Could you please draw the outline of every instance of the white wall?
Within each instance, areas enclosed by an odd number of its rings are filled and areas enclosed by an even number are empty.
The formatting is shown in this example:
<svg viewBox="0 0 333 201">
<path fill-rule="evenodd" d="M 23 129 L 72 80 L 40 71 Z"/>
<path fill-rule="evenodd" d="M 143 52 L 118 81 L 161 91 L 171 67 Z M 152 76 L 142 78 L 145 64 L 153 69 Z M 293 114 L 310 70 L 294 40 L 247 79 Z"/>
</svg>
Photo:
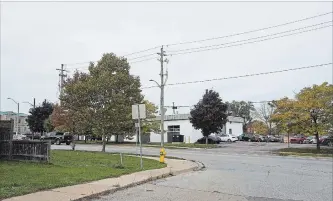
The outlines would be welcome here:
<svg viewBox="0 0 333 201">
<path fill-rule="evenodd" d="M 165 121 L 164 124 L 164 128 L 167 132 L 168 126 L 177 125 L 181 126 L 180 127 L 180 134 L 183 135 L 184 135 L 184 141 L 187 143 L 193 143 L 197 141 L 198 139 L 202 137 L 201 131 L 199 130 L 195 130 L 189 120 L 174 120 L 170 121 Z M 150 141 L 153 142 L 161 142 L 161 135 L 159 134 L 152 133 L 150 136 Z M 165 133 L 164 138 L 164 142 L 167 142 L 167 133 Z"/>
<path fill-rule="evenodd" d="M 243 132 L 243 128 L 242 130 L 243 125 L 242 123 L 234 122 L 227 122 L 226 125 L 226 134 L 230 134 L 229 131 L 230 128 L 232 132 L 232 135 L 238 136 L 242 134 Z"/>
<path fill-rule="evenodd" d="M 165 121 L 164 125 L 165 127 L 166 132 L 168 127 L 168 126 L 175 125 L 179 125 L 180 127 L 180 134 L 185 136 L 184 137 L 184 141 L 187 143 L 195 143 L 198 139 L 202 138 L 202 134 L 200 130 L 195 130 L 189 120 L 174 120 L 170 121 Z M 231 122 L 227 122 L 226 125 L 225 130 L 228 135 L 229 133 L 229 129 L 231 129 L 233 135 L 238 136 L 242 134 L 243 133 L 242 124 L 242 123 L 235 122 L 229 123 Z M 161 142 L 161 134 L 151 133 L 150 138 L 150 142 Z M 167 133 L 165 133 L 164 136 L 164 142 L 167 142 Z"/>
</svg>

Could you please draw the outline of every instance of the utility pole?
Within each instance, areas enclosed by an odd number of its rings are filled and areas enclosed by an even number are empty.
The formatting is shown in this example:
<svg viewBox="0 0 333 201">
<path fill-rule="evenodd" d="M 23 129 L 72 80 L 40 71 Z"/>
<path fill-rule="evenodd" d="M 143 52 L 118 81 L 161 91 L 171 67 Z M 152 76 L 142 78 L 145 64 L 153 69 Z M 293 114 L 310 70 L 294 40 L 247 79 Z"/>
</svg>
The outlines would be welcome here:
<svg viewBox="0 0 333 201">
<path fill-rule="evenodd" d="M 164 145 L 164 117 L 165 113 L 164 102 L 164 87 L 166 83 L 168 75 L 168 73 L 164 74 L 164 66 L 163 67 L 164 62 L 168 62 L 168 60 L 166 58 L 164 61 L 164 56 L 168 56 L 164 53 L 166 52 L 163 49 L 163 45 L 161 48 L 161 52 L 156 54 L 160 55 L 160 59 L 159 60 L 161 64 L 160 79 L 161 79 L 160 84 L 161 93 L 160 96 L 160 103 L 161 121 L 161 146 L 163 149 Z M 166 76 L 166 79 L 164 79 L 164 75 Z"/>
<path fill-rule="evenodd" d="M 63 72 L 67 72 L 66 71 L 64 68 L 64 64 L 61 64 L 61 68 L 59 69 L 55 69 L 61 72 L 59 74 L 60 79 L 59 88 L 60 94 L 62 94 L 63 86 L 64 82 L 64 78 L 68 76 Z"/>
</svg>

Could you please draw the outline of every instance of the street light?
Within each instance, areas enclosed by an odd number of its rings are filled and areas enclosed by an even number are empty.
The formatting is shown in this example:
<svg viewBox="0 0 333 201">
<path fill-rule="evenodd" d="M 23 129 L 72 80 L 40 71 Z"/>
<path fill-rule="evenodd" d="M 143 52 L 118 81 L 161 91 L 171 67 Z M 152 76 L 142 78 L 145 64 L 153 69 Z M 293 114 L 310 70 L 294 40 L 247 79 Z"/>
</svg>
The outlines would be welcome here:
<svg viewBox="0 0 333 201">
<path fill-rule="evenodd" d="M 19 119 L 19 103 L 13 99 L 9 97 L 6 99 L 11 100 L 15 103 L 17 104 L 17 114 L 16 129 L 16 135 L 18 135 L 18 131 L 19 125 L 18 127 Z"/>
<path fill-rule="evenodd" d="M 148 81 L 155 82 L 157 86 L 161 89 L 160 105 L 161 119 L 161 146 L 163 149 L 164 145 L 164 112 L 165 114 L 164 107 L 164 87 L 163 83 L 160 84 L 156 81 L 151 79 L 151 80 Z"/>
</svg>

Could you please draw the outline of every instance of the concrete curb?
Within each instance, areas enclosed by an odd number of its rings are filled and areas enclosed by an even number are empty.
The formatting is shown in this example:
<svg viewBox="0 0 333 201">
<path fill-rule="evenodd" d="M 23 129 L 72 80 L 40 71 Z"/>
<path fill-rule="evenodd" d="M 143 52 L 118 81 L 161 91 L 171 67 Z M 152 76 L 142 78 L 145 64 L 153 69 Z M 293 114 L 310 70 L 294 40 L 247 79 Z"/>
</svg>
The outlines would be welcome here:
<svg viewBox="0 0 333 201">
<path fill-rule="evenodd" d="M 130 184 L 124 186 L 118 187 L 97 193 L 92 194 L 72 201 L 87 201 L 97 197 L 113 193 L 129 188 L 136 186 L 153 181 L 160 179 L 178 175 L 181 174 L 192 171 L 199 171 L 204 169 L 205 167 L 205 165 L 201 162 L 196 161 L 192 160 L 187 160 L 197 164 L 197 166 L 180 170 L 172 171 L 171 172 L 171 168 L 169 173 L 159 174 L 161 175 L 151 177 L 147 179 L 145 179 L 141 181 L 133 182 Z"/>
</svg>

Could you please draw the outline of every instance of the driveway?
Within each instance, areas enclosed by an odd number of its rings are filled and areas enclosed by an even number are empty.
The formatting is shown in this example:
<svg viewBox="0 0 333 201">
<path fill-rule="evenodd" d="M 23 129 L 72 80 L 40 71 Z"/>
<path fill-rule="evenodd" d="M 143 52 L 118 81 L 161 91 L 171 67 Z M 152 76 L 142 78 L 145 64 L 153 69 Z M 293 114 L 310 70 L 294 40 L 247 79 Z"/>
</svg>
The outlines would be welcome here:
<svg viewBox="0 0 333 201">
<path fill-rule="evenodd" d="M 224 144 L 220 148 L 203 150 L 167 150 L 167 155 L 174 156 L 201 161 L 206 165 L 206 169 L 159 180 L 94 199 L 96 201 L 112 200 L 141 201 L 152 200 L 156 201 L 177 200 L 195 200 L 210 201 L 225 200 L 234 201 L 238 200 L 263 201 L 292 201 L 296 200 L 311 201 L 332 201 L 332 159 L 313 159 L 290 157 L 273 156 L 268 153 L 275 149 L 288 146 L 285 144 L 236 142 L 238 143 Z M 112 152 L 136 153 L 136 148 L 127 146 L 116 146 L 108 145 L 105 151 Z M 101 151 L 101 145 L 77 145 L 77 150 L 82 150 Z M 144 147 L 143 154 L 153 154 L 158 155 L 160 149 Z M 51 148 L 62 149 L 69 149 L 69 146 L 57 146 L 55 145 Z M 303 145 L 291 145 L 294 147 Z"/>
</svg>

